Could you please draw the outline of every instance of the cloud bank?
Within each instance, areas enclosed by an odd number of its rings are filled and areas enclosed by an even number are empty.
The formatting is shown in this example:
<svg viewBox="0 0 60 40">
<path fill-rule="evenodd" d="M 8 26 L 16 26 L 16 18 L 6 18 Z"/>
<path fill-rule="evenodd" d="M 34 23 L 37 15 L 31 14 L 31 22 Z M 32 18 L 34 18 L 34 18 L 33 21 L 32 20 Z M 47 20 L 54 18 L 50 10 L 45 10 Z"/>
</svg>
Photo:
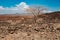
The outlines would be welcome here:
<svg viewBox="0 0 60 40">
<path fill-rule="evenodd" d="M 0 14 L 9 14 L 20 13 L 25 13 L 26 12 L 25 8 L 29 8 L 29 4 L 28 6 L 25 2 L 22 2 L 17 5 L 15 6 L 17 7 L 13 7 L 7 8 L 9 7 L 4 8 L 3 6 L 0 6 Z"/>
<path fill-rule="evenodd" d="M 18 4 L 14 7 L 7 8 L 9 7 L 4 8 L 3 6 L 0 6 L 0 14 L 12 14 L 21 13 L 19 14 L 23 13 L 27 13 L 26 9 L 29 9 L 29 5 L 28 5 L 24 2 L 22 2 Z M 45 13 L 50 12 L 52 11 L 48 11 L 45 10 L 41 12 Z"/>
</svg>

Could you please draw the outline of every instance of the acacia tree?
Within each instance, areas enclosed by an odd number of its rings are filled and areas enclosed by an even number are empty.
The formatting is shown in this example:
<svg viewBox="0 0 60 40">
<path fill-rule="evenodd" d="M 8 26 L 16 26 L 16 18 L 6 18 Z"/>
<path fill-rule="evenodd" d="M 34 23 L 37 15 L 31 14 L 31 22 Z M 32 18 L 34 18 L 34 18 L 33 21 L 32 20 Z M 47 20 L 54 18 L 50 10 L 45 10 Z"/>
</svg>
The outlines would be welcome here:
<svg viewBox="0 0 60 40">
<path fill-rule="evenodd" d="M 27 11 L 33 14 L 34 18 L 34 22 L 36 23 L 36 21 L 39 15 L 43 13 L 41 12 L 48 9 L 45 8 L 40 6 L 37 6 L 29 8 L 28 7 Z"/>
</svg>

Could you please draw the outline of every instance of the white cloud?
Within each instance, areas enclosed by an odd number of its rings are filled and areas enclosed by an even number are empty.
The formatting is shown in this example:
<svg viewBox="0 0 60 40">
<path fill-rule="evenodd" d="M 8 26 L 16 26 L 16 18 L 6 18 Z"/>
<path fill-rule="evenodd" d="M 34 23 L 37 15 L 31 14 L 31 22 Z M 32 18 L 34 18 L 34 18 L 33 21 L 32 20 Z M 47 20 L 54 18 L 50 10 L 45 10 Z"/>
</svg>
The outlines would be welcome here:
<svg viewBox="0 0 60 40">
<path fill-rule="evenodd" d="M 4 9 L 1 5 L 0 7 L 0 10 Z"/>
<path fill-rule="evenodd" d="M 26 9 L 29 9 L 29 5 L 28 5 L 24 2 L 22 2 L 18 4 L 17 3 L 16 7 L 12 7 L 8 8 L 9 7 L 4 8 L 3 6 L 0 6 L 0 14 L 9 14 L 20 13 L 26 13 Z M 49 11 L 45 10 L 41 12 L 46 13 L 52 12 L 53 11 Z"/>
<path fill-rule="evenodd" d="M 18 5 L 16 5 L 19 9 L 19 7 L 28 8 L 29 6 L 25 4 L 27 3 L 22 2 Z"/>
<path fill-rule="evenodd" d="M 0 6 L 0 14 L 3 14 L 1 13 L 6 14 L 18 13 L 25 13 L 26 12 L 25 8 L 29 8 L 29 6 L 24 2 L 19 3 L 21 4 L 16 5 L 16 7 L 12 7 L 8 8 L 9 7 L 4 8 L 3 6 Z"/>
<path fill-rule="evenodd" d="M 45 13 L 49 13 L 53 11 L 45 10 L 44 10 L 41 12 Z"/>
</svg>

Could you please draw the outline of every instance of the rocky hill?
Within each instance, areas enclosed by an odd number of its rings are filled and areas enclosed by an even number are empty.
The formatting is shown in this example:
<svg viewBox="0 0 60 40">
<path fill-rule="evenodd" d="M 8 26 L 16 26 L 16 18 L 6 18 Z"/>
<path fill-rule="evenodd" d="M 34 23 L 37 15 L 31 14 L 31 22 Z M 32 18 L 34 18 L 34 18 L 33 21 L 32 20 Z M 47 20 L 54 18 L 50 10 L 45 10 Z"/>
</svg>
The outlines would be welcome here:
<svg viewBox="0 0 60 40">
<path fill-rule="evenodd" d="M 34 22 L 34 16 L 30 16 L 32 15 L 28 16 L 14 15 L 0 15 L 0 40 L 60 40 L 60 12 L 59 11 L 57 12 L 48 13 L 42 14 L 37 16 L 36 22 Z"/>
</svg>

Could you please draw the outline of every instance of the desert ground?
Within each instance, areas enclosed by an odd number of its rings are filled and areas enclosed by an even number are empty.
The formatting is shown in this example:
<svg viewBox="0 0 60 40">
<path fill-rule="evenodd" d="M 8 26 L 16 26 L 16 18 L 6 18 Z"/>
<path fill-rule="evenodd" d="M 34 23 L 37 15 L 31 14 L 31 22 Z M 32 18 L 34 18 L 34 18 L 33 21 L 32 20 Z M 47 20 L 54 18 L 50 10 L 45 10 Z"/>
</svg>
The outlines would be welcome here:
<svg viewBox="0 0 60 40">
<path fill-rule="evenodd" d="M 0 15 L 0 40 L 60 40 L 60 12 L 45 13 L 45 14 L 42 14 L 37 16 L 37 19 L 35 21 L 34 16 L 22 16 L 20 15 L 18 16 L 18 15 L 13 15 L 11 16 L 11 15 Z M 36 21 L 36 22 L 35 22 Z"/>
</svg>

